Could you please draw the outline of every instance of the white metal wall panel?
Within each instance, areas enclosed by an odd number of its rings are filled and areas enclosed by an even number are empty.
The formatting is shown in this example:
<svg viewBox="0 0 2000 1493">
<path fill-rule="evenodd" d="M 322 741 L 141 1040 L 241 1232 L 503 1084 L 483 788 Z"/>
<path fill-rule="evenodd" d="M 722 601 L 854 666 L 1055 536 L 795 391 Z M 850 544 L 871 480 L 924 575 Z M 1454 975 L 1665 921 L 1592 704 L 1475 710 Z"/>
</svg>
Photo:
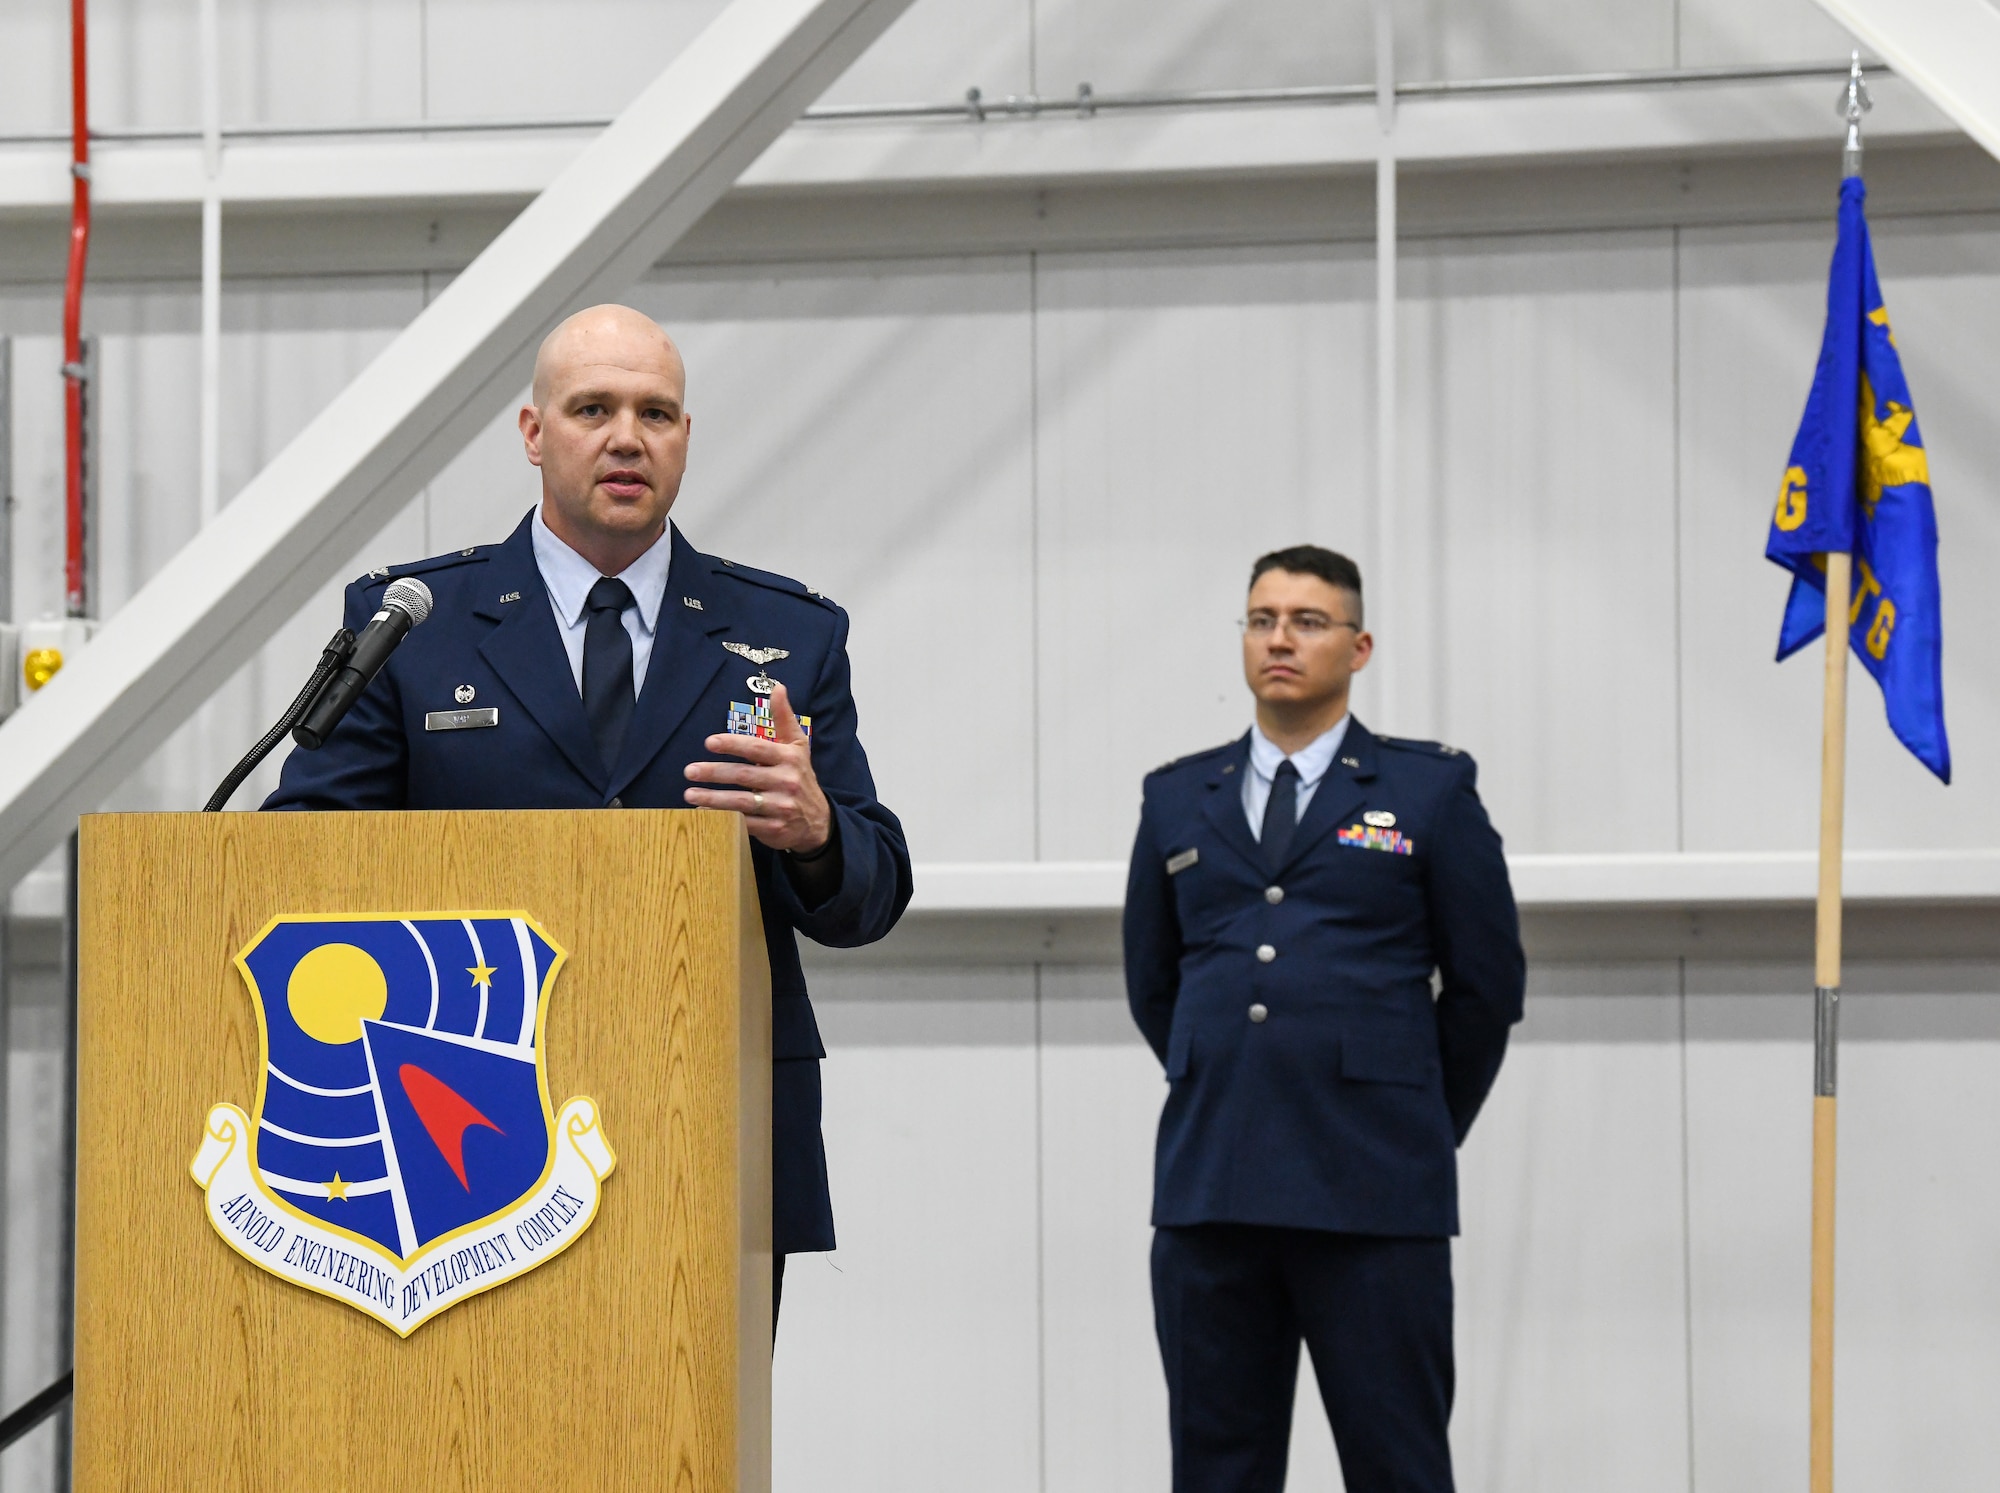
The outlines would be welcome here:
<svg viewBox="0 0 2000 1493">
<path fill-rule="evenodd" d="M 426 516 L 426 532 L 420 545 L 408 555 L 378 544 L 379 563 L 389 563 L 494 542 L 505 538 L 541 497 L 539 471 L 527 461 L 518 426 L 518 410 L 531 396 L 524 386 L 496 412 L 492 420 L 427 488 L 419 505 Z"/>
<path fill-rule="evenodd" d="M 1454 1457 L 1460 1485 L 1503 1493 L 1679 1493 L 1688 1488 L 1679 971 L 1670 963 L 1537 969 L 1528 1007 L 1496 1086 L 1460 1157 L 1463 1235 L 1454 1247 L 1459 1393 L 1453 1428 Z"/>
<path fill-rule="evenodd" d="M 1098 92 L 1168 89 L 1263 87 L 1372 81 L 1375 68 L 1368 0 L 1205 0 L 1168 6 L 1143 0 L 1034 0 L 1036 87 L 1048 95 L 1070 95 L 1080 82 L 1090 82 Z"/>
<path fill-rule="evenodd" d="M 1842 1022 L 1837 1345 L 1837 1461 L 1844 1482 L 1970 1490 L 1986 1486 L 2000 1436 L 1985 1408 L 1994 1390 L 1992 1324 L 2000 1307 L 1990 1263 L 2000 1245 L 2000 1202 L 1988 1164 L 2000 1060 L 2000 970 L 1988 962 L 1938 963 L 1848 966 Z M 1805 966 L 1690 966 L 1687 1061 L 1695 1460 L 1701 1488 L 1750 1489 L 1797 1483 L 1805 1471 L 1811 1054 L 1810 972 Z"/>
<path fill-rule="evenodd" d="M 2000 1423 L 1990 1412 L 1996 1386 L 1995 1324 L 2000 1318 L 2000 1190 L 1994 1184 L 1990 1142 L 2000 1123 L 2000 966 L 1979 962 L 1914 968 L 1855 967 L 1848 972 L 1841 1089 L 1839 1445 L 1842 1478 L 1857 1487 L 1906 1485 L 1968 1493 L 1987 1487 L 2000 1452 Z"/>
<path fill-rule="evenodd" d="M 988 101 L 1035 91 L 1031 71 L 1035 51 L 1030 0 L 918 0 L 821 99 L 824 104 L 903 102 L 943 103 L 962 97 L 969 87 L 977 86 Z"/>
<path fill-rule="evenodd" d="M 1819 645 L 1780 666 L 1771 661 L 1789 578 L 1761 557 L 1772 504 L 1811 378 L 1823 324 L 1830 223 L 1793 230 L 1693 230 L 1683 234 L 1679 396 L 1686 849 L 1695 850 L 1810 848 L 1817 831 Z M 1938 515 L 1944 618 L 1946 712 L 1954 750 L 1955 786 L 1943 788 L 1888 732 L 1880 691 L 1856 662 L 1850 664 L 1847 842 L 1850 848 L 1990 846 L 2000 821 L 2000 701 L 1984 641 L 2000 634 L 2000 597 L 1986 581 L 2000 552 L 2000 482 L 1988 457 L 1987 393 L 2000 377 L 2000 244 L 1988 219 L 1878 224 L 1877 262 L 1931 461 Z"/>
<path fill-rule="evenodd" d="M 12 597 L 16 620 L 32 618 L 62 605 L 64 552 L 61 515 L 64 493 L 62 343 L 60 336 L 62 297 L 60 287 L 18 287 L 0 291 L 0 332 L 12 336 L 12 484 L 16 504 L 12 516 Z M 193 412 L 189 409 L 191 448 Z"/>
<path fill-rule="evenodd" d="M 553 8 L 536 0 L 423 0 L 424 100 L 428 117 L 450 119 L 608 117 L 620 111 L 663 71 L 723 8 L 727 0 L 595 0 Z"/>
<path fill-rule="evenodd" d="M 1730 1492 L 1803 1484 L 1806 1476 L 1812 1076 L 1810 969 L 1773 965 L 1760 968 L 1690 965 L 1687 972 L 1686 1071 L 1689 1326 L 1691 1347 L 1692 1453 L 1698 1488 Z M 1847 1189 L 1842 1185 L 1841 1257 L 1853 1249 Z M 1845 1393 L 1848 1347 L 1839 1337 L 1841 1416 L 1854 1413 Z M 1841 1064 L 1850 1074 L 1857 1054 L 1849 1041 Z M 1851 1126 L 1842 1132 L 1851 1172 Z"/>
<path fill-rule="evenodd" d="M 1392 718 L 1371 722 L 1392 732 L 1445 739 L 1478 757 L 1482 792 L 1511 850 L 1537 852 L 1674 850 L 1676 745 L 1673 481 L 1673 257 L 1668 235 L 1650 233 L 1414 245 L 1403 269 L 1403 517 L 1396 575 L 1376 577 Z"/>
<path fill-rule="evenodd" d="M 1498 4 L 1463 4 L 1448 0 L 1398 0 L 1397 72 L 1404 79 L 1540 76 L 1552 74 L 1673 67 L 1675 0 L 1624 0 L 1614 5 L 1594 0 L 1507 0 Z"/>
<path fill-rule="evenodd" d="M 425 84 L 429 114 L 442 118 L 604 116 L 628 102 L 722 7 L 723 0 L 598 0 L 564 6 L 560 23 L 536 0 L 424 0 Z M 826 103 L 950 101 L 977 84 L 990 99 L 1030 91 L 1030 0 L 932 0 L 912 7 L 825 95 Z"/>
<path fill-rule="evenodd" d="M 57 0 L 23 0 L 0 7 L 0 80 L 0 130 L 10 133 L 60 128 L 66 125 L 69 105 L 68 40 L 68 5 Z"/>
<path fill-rule="evenodd" d="M 1035 998 L 1032 968 L 966 971 L 864 971 L 816 974 L 816 1004 L 831 1056 L 825 1067 L 825 1129 L 840 1250 L 789 1260 L 774 1367 L 774 1487 L 784 1493 L 937 1493 L 1017 1493 L 1040 1483 Z"/>
<path fill-rule="evenodd" d="M 417 118 L 423 110 L 421 0 L 220 0 L 221 97 L 224 123 L 328 124 Z M 90 85 L 92 122 L 97 127 L 197 128 L 201 117 L 197 0 L 98 0 L 90 6 Z M 68 129 L 70 103 L 69 5 L 66 0 L 12 0 L 0 9 L 0 132 Z"/>
<path fill-rule="evenodd" d="M 1121 859 L 1129 852 L 1143 775 L 1165 760 L 1239 736 L 1251 720 L 1237 631 L 1251 562 L 1265 550 L 1310 539 L 1349 551 L 1368 566 L 1373 414 L 1370 382 L 1373 269 L 1357 250 L 1314 248 L 1047 257 L 1038 274 L 1036 413 L 1041 858 Z"/>
<path fill-rule="evenodd" d="M 1048 967 L 1041 972 L 1041 1069 L 1044 1398 L 1047 1416 L 1047 1493 L 1153 1493 L 1171 1483 L 1166 1392 L 1154 1333 L 1149 1270 L 1154 1135 L 1166 1088 L 1160 1063 L 1142 1040 L 1129 1014 L 1119 969 Z"/>
<path fill-rule="evenodd" d="M 218 0 L 219 82 L 223 123 L 340 124 L 363 120 L 398 122 L 422 116 L 425 107 L 422 22 L 427 0 Z M 146 18 L 146 34 L 122 38 L 121 85 L 145 89 L 149 96 L 134 101 L 129 122 L 190 127 L 201 121 L 197 0 L 127 0 L 122 31 L 129 35 L 133 18 Z M 104 14 L 99 4 L 92 4 L 93 17 Z"/>
<path fill-rule="evenodd" d="M 1787 63 L 1842 59 L 1858 43 L 1813 0 L 1680 0 L 1676 7 L 1680 66 L 1692 67 L 1757 63 Z M 1838 94 L 1841 84 L 1829 87 L 1829 99 Z"/>
</svg>

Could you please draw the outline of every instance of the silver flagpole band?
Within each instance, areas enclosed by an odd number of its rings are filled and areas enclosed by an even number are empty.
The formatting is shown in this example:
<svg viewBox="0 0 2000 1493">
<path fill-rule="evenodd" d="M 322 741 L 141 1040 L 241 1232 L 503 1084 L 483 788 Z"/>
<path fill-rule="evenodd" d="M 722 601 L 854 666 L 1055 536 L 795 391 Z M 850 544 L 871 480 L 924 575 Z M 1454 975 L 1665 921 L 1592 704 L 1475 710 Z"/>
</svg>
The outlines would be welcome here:
<svg viewBox="0 0 2000 1493">
<path fill-rule="evenodd" d="M 1816 1097 L 1835 1097 L 1837 1084 L 1837 1059 L 1839 986 L 1815 986 L 1815 1081 L 1814 1092 Z"/>
</svg>

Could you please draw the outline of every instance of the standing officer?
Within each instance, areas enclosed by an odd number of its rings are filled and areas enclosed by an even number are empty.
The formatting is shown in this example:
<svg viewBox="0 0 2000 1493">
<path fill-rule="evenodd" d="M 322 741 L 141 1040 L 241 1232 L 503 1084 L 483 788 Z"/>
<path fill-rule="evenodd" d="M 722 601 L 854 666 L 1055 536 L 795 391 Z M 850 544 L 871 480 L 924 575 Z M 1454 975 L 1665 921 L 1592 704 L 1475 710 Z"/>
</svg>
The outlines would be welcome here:
<svg viewBox="0 0 2000 1493">
<path fill-rule="evenodd" d="M 266 809 L 717 808 L 745 815 L 771 971 L 774 1308 L 786 1254 L 835 1247 L 821 1128 L 820 1043 L 794 935 L 835 946 L 865 945 L 888 934 L 912 895 L 910 861 L 899 820 L 880 803 L 858 738 L 842 608 L 792 580 L 699 553 L 667 519 L 685 472 L 690 426 L 679 350 L 653 321 L 624 306 L 599 306 L 570 317 L 540 347 L 531 403 L 518 416 L 528 459 L 542 472 L 542 501 L 503 543 L 373 572 L 347 588 L 345 626 L 359 633 L 393 577 L 420 575 L 435 596 L 431 615 L 396 651 L 321 750 L 292 754 Z"/>
<path fill-rule="evenodd" d="M 1524 960 L 1501 842 L 1476 796 L 1474 762 L 1452 746 L 1376 737 L 1348 714 L 1349 680 L 1370 658 L 1358 568 L 1342 555 L 1305 545 L 1265 555 L 1254 564 L 1242 651 L 1257 718 L 1246 738 L 1172 763 L 1147 777 L 1123 923 L 1130 1009 L 1170 1081 L 1157 1139 L 1152 1268 L 1157 1331 L 1168 1381 L 1175 1493 L 1281 1493 L 1301 1338 L 1308 1345 L 1350 1493 L 1447 1493 L 1453 1487 L 1447 1427 L 1453 1392 L 1451 1237 L 1457 1230 L 1455 1156 L 1499 1070 L 1510 1026 L 1522 1016 Z"/>
</svg>

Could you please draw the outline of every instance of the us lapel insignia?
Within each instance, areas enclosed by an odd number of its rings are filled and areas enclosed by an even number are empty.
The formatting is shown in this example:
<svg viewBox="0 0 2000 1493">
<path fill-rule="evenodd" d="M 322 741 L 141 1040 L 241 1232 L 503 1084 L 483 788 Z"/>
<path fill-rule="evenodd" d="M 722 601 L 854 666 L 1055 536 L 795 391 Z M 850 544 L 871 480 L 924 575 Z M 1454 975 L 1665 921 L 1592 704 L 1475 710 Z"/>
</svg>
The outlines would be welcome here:
<svg viewBox="0 0 2000 1493">
<path fill-rule="evenodd" d="M 228 1245 L 264 1271 L 360 1310 L 404 1338 L 442 1311 L 541 1265 L 577 1241 L 593 1220 L 614 1161 L 594 1100 L 579 1095 L 551 1108 L 541 1040 L 554 982 L 566 956 L 532 919 L 518 911 L 274 917 L 234 961 L 249 991 L 261 1038 L 255 1105 L 250 1113 L 228 1102 L 212 1106 L 191 1172 L 205 1192 L 208 1220 Z"/>
<path fill-rule="evenodd" d="M 1378 827 L 1372 824 L 1354 824 L 1337 831 L 1337 840 L 1342 845 L 1360 849 L 1404 855 L 1413 854 L 1415 844 L 1401 832 L 1392 828 Z"/>
</svg>

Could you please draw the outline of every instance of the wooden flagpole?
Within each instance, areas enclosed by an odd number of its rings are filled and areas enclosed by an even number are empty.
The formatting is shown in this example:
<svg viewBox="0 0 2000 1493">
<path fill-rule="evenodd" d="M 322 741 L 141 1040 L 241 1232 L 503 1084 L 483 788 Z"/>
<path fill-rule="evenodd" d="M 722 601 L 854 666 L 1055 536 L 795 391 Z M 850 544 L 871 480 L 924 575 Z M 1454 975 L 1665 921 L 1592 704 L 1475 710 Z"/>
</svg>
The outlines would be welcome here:
<svg viewBox="0 0 2000 1493">
<path fill-rule="evenodd" d="M 1847 662 L 1850 640 L 1851 553 L 1826 553 L 1822 771 L 1815 951 L 1814 1096 L 1810 1306 L 1809 1493 L 1833 1493 L 1833 1373 L 1835 1198 L 1837 1144 L 1837 1035 L 1842 946 L 1842 890 Z M 1856 51 L 1840 109 L 1847 125 L 1842 176 L 1862 175 L 1861 116 L 1871 107 Z"/>
<path fill-rule="evenodd" d="M 1842 950 L 1842 867 L 1847 667 L 1851 555 L 1827 554 L 1822 770 L 1816 933 L 1810 1363 L 1810 1493 L 1832 1493 L 1834 1269 L 1836 1151 L 1837 1022 Z"/>
</svg>

